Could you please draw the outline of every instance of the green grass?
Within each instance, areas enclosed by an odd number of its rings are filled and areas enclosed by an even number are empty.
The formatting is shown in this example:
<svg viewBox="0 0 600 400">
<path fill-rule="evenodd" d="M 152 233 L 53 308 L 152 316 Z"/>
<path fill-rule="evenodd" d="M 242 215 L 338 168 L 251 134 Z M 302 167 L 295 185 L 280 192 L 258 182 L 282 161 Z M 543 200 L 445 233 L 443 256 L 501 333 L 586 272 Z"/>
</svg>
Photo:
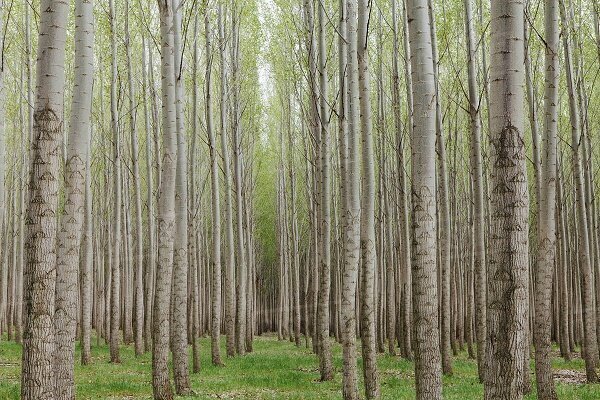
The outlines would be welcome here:
<svg viewBox="0 0 600 400">
<path fill-rule="evenodd" d="M 256 337 L 253 354 L 226 360 L 226 367 L 215 367 L 210 364 L 209 339 L 201 339 L 202 364 L 200 373 L 191 376 L 195 399 L 341 399 L 341 350 L 338 345 L 334 346 L 335 379 L 330 382 L 319 382 L 316 357 L 305 347 L 297 348 L 288 341 L 278 341 L 272 337 Z M 108 347 L 103 345 L 92 349 L 92 365 L 86 366 L 76 365 L 77 399 L 151 399 L 151 354 L 136 358 L 131 347 L 121 347 L 122 364 L 110 365 Z M 381 355 L 378 362 L 380 373 L 383 399 L 414 399 L 414 377 L 413 364 L 398 357 Z M 444 399 L 480 399 L 483 395 L 483 386 L 478 382 L 476 365 L 464 352 L 454 358 L 454 376 L 444 378 Z M 19 345 L 2 341 L 0 345 L 0 400 L 19 399 L 20 354 L 21 350 Z M 600 385 L 583 385 L 558 383 L 557 388 L 560 399 L 600 399 Z M 569 362 L 556 358 L 553 364 L 554 369 L 584 371 L 584 364 L 580 358 Z M 527 399 L 536 398 L 533 392 Z M 77 350 L 77 361 L 79 361 L 79 348 Z"/>
</svg>

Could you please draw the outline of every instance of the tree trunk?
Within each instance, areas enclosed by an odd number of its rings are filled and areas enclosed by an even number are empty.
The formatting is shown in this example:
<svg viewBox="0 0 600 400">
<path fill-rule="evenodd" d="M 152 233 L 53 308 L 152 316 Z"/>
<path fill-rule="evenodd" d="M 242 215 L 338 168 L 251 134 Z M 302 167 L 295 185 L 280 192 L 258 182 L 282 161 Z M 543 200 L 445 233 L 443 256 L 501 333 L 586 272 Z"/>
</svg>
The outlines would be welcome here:
<svg viewBox="0 0 600 400">
<path fill-rule="evenodd" d="M 483 170 L 481 132 L 481 120 L 479 91 L 477 87 L 477 56 L 476 43 L 473 25 L 473 18 L 471 4 L 471 0 L 464 0 L 467 44 L 468 50 L 467 56 L 470 124 L 471 133 L 470 144 L 470 161 L 474 200 L 473 205 L 473 239 L 474 243 L 473 252 L 474 288 L 485 288 L 486 282 L 485 221 L 485 213 L 483 183 Z M 484 383 L 485 364 L 486 322 L 486 290 L 475 290 L 475 316 L 477 351 L 477 363 L 480 382 Z"/>
<path fill-rule="evenodd" d="M 558 399 L 554 385 L 551 363 L 551 299 L 557 251 L 556 233 L 556 182 L 557 160 L 558 107 L 559 66 L 559 0 L 550 0 L 545 2 L 544 14 L 545 18 L 545 41 L 546 45 L 545 58 L 545 109 L 543 147 L 541 156 L 540 187 L 540 196 L 538 204 L 538 250 L 535 274 L 535 324 L 534 329 L 536 380 L 538 397 L 542 399 Z"/>
<path fill-rule="evenodd" d="M 81 270 L 81 287 L 82 297 L 81 306 L 82 310 L 81 327 L 81 361 L 82 365 L 88 365 L 91 361 L 91 340 L 93 301 L 94 264 L 93 231 L 92 196 L 91 154 L 91 144 L 88 140 L 86 152 L 85 203 L 84 209 L 83 234 L 83 243 L 82 248 L 83 254 Z"/>
<path fill-rule="evenodd" d="M 237 266 L 236 315 L 235 323 L 236 327 L 236 349 L 238 354 L 243 356 L 246 352 L 245 339 L 246 334 L 247 292 L 247 269 L 244 234 L 243 202 L 242 195 L 243 188 L 242 175 L 242 166 L 241 117 L 241 106 L 240 102 L 241 86 L 239 70 L 239 45 L 240 41 L 239 26 L 239 17 L 237 8 L 233 8 L 232 13 L 232 44 L 231 48 L 232 56 L 232 95 L 233 99 L 232 122 L 232 134 L 233 150 L 234 180 L 236 199 L 236 229 L 237 239 L 236 243 L 237 261 Z"/>
<path fill-rule="evenodd" d="M 163 136 L 162 151 L 162 165 L 158 209 L 158 257 L 154 303 L 153 322 L 153 391 L 155 400 L 173 400 L 173 395 L 169 377 L 168 361 L 169 349 L 169 307 L 171 294 L 172 272 L 174 257 L 175 211 L 175 193 L 177 142 L 177 121 L 175 83 L 174 42 L 174 22 L 172 4 L 170 0 L 158 0 L 160 15 L 161 41 L 161 72 L 163 108 L 162 119 Z"/>
<path fill-rule="evenodd" d="M 359 264 L 360 240 L 360 203 L 359 184 L 360 168 L 359 147 L 360 135 L 359 102 L 358 39 L 357 0 L 346 0 L 346 13 L 345 17 L 347 30 L 346 40 L 348 53 L 347 63 L 344 67 L 347 72 L 348 104 L 348 151 L 345 160 L 341 160 L 347 167 L 345 178 L 346 182 L 347 208 L 344 218 L 344 240 L 345 244 L 344 265 L 342 276 L 342 328 L 343 366 L 343 399 L 348 400 L 358 399 L 356 340 L 356 294 Z"/>
<path fill-rule="evenodd" d="M 187 395 L 191 393 L 189 373 L 189 367 L 187 323 L 188 277 L 188 207 L 187 156 L 184 107 L 183 66 L 182 59 L 181 30 L 181 6 L 178 0 L 172 0 L 173 13 L 175 85 L 177 148 L 177 158 L 175 192 L 175 231 L 171 302 L 172 306 L 171 314 L 171 347 L 173 355 L 173 365 L 175 386 L 177 395 Z"/>
<path fill-rule="evenodd" d="M 357 54 L 359 82 L 360 118 L 360 123 L 362 146 L 362 157 L 358 164 L 362 163 L 362 178 L 360 230 L 361 270 L 361 337 L 363 368 L 365 383 L 365 393 L 367 399 L 378 399 L 380 395 L 379 381 L 376 356 L 376 308 L 374 287 L 376 283 L 375 273 L 377 257 L 375 243 L 375 178 L 370 97 L 370 83 L 368 67 L 368 24 L 370 13 L 370 2 L 366 0 L 358 0 Z"/>
<path fill-rule="evenodd" d="M 146 42 L 142 36 L 142 80 L 144 100 L 143 101 L 146 139 L 145 139 L 147 186 L 146 202 L 147 210 L 147 242 L 145 278 L 144 297 L 144 345 L 145 351 L 151 350 L 152 322 L 151 316 L 152 310 L 153 282 L 155 263 L 156 265 L 155 234 L 155 218 L 154 199 L 153 188 L 154 190 L 152 144 L 153 142 L 148 105 L 148 98 L 150 94 L 148 88 L 149 83 L 148 80 L 147 68 L 153 68 L 147 63 Z M 154 157 L 159 157 L 159 154 L 155 154 Z"/>
<path fill-rule="evenodd" d="M 220 358 L 221 292 L 221 238 L 220 205 L 218 157 L 213 127 L 211 75 L 212 69 L 212 52 L 210 20 L 208 12 L 205 17 L 206 53 L 207 58 L 205 83 L 206 87 L 205 106 L 208 140 L 211 163 L 212 205 L 213 265 L 211 310 L 211 341 L 212 361 L 214 365 L 222 365 Z M 222 6 L 219 4 L 219 29 L 221 29 L 221 18 Z"/>
<path fill-rule="evenodd" d="M 56 251 L 57 214 L 58 210 L 59 154 L 55 151 L 63 137 L 63 99 L 65 74 L 64 68 L 66 33 L 69 5 L 63 1 L 43 0 L 40 5 L 36 95 L 34 111 L 34 126 L 30 154 L 29 192 L 27 198 L 26 231 L 26 261 L 24 273 L 25 316 L 21 376 L 21 398 L 25 400 L 54 399 L 54 342 L 53 319 L 55 309 Z M 4 92 L 4 68 L 2 64 L 0 76 L 0 92 Z M 4 137 L 4 126 L 0 126 L 0 134 Z M 1 104 L 0 113 L 4 114 L 4 103 Z M 5 121 L 2 114 L 0 120 Z"/>
<path fill-rule="evenodd" d="M 321 381 L 333 380 L 333 370 L 329 327 L 330 313 L 329 300 L 330 296 L 331 256 L 331 200 L 330 153 L 329 146 L 330 142 L 327 73 L 326 67 L 327 57 L 325 23 L 326 25 L 325 6 L 323 2 L 319 2 L 318 11 L 319 30 L 318 35 L 318 41 L 319 61 L 318 70 L 320 81 L 320 125 L 321 129 L 319 151 L 320 149 L 320 178 L 321 188 L 320 193 L 321 219 L 320 223 L 321 237 L 321 246 L 320 269 L 318 302 L 317 333 Z M 312 14 L 312 6 L 307 12 Z"/>
<path fill-rule="evenodd" d="M 435 141 L 436 135 L 435 104 L 436 89 L 434 75 L 434 67 L 431 61 L 432 53 L 431 32 L 427 0 L 413 0 L 407 8 L 408 16 L 412 71 L 412 90 L 414 102 L 413 116 L 414 120 L 411 142 L 413 151 L 412 162 L 412 214 L 414 219 L 412 234 L 412 273 L 413 327 L 415 354 L 416 395 L 418 399 L 441 399 L 441 369 L 438 315 L 438 301 L 436 263 L 437 245 L 436 240 L 435 205 L 436 201 L 435 174 Z"/>
<path fill-rule="evenodd" d="M 436 142 L 437 164 L 438 208 L 439 252 L 439 265 L 441 287 L 439 291 L 441 299 L 441 324 L 440 341 L 442 362 L 442 370 L 445 375 L 452 375 L 451 345 L 450 340 L 451 333 L 450 324 L 450 292 L 451 288 L 450 279 L 451 272 L 450 255 L 450 215 L 448 193 L 448 178 L 445 151 L 445 141 L 443 131 L 442 110 L 441 106 L 437 42 L 437 36 L 433 0 L 428 0 L 429 15 L 431 35 L 432 57 L 435 86 L 436 118 Z"/>
<path fill-rule="evenodd" d="M 528 267 L 529 203 L 525 159 L 524 136 L 524 100 L 523 3 L 504 1 L 492 3 L 490 83 L 490 154 L 492 195 L 490 200 L 491 230 L 489 241 L 489 261 L 487 265 L 487 322 L 486 365 L 494 366 L 486 369 L 485 384 L 485 399 L 522 398 L 525 376 L 529 370 L 528 365 L 524 365 L 525 353 L 528 349 Z"/>
<path fill-rule="evenodd" d="M 113 137 L 113 185 L 114 189 L 112 247 L 112 255 L 110 289 L 111 304 L 110 311 L 110 359 L 112 363 L 120 363 L 120 358 L 119 354 L 121 293 L 121 267 L 120 263 L 121 243 L 121 209 L 122 205 L 121 192 L 121 165 L 119 121 L 117 98 L 117 56 L 116 17 L 114 5 L 114 0 L 109 0 L 109 13 L 111 36 L 111 82 L 110 91 L 111 113 L 111 126 Z"/>
<path fill-rule="evenodd" d="M 580 143 L 580 134 L 579 113 L 575 88 L 571 50 L 571 45 L 569 39 L 570 24 L 566 17 L 564 2 L 560 2 L 560 13 L 563 24 L 566 28 L 563 37 L 566 79 L 569 98 L 569 109 L 570 113 L 573 181 L 575 192 L 574 208 L 576 208 L 577 240 L 578 247 L 577 252 L 579 266 L 581 277 L 581 295 L 584 331 L 583 338 L 583 354 L 586 366 L 586 374 L 588 382 L 592 383 L 598 381 L 596 370 L 598 363 L 598 354 L 597 337 L 594 308 L 593 274 L 591 265 L 589 240 L 586 214 L 584 186 L 579 147 Z"/>
<path fill-rule="evenodd" d="M 86 155 L 89 146 L 91 131 L 92 83 L 93 71 L 93 3 L 80 0 L 76 4 L 76 29 L 74 83 L 65 172 L 65 185 L 66 199 L 57 240 L 57 273 L 54 323 L 56 344 L 54 361 L 55 383 L 55 399 L 75 399 L 74 374 L 74 346 L 77 322 L 79 258 L 83 225 L 86 184 Z"/>
<path fill-rule="evenodd" d="M 142 220 L 141 189 L 139 166 L 138 134 L 136 123 L 136 117 L 135 90 L 133 82 L 130 35 L 129 32 L 129 0 L 126 2 L 125 39 L 129 96 L 129 116 L 131 140 L 131 152 L 135 210 L 135 229 L 134 270 L 135 314 L 135 330 L 134 334 L 135 348 L 135 353 L 137 357 L 143 353 L 143 330 L 144 306 L 142 270 L 143 268 L 143 237 Z M 148 185 L 151 187 L 151 180 Z"/>
</svg>

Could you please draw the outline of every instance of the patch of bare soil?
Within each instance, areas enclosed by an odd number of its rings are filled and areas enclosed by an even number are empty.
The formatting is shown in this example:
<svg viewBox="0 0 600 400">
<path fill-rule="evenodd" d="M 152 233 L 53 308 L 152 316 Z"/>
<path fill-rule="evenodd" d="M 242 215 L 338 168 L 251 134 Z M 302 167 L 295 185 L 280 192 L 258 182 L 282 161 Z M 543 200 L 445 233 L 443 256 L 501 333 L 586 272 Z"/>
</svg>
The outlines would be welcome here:
<svg viewBox="0 0 600 400">
<path fill-rule="evenodd" d="M 559 383 L 572 384 L 578 385 L 586 383 L 586 377 L 585 372 L 573 370 L 558 370 L 553 372 L 554 381 Z"/>
<path fill-rule="evenodd" d="M 208 395 L 212 398 L 219 399 L 228 399 L 226 400 L 235 399 L 253 399 L 258 398 L 259 394 L 263 395 L 267 395 L 272 397 L 278 394 L 276 391 L 268 389 L 263 389 L 258 392 L 254 391 L 255 392 L 241 391 L 231 391 L 226 393 L 214 394 Z"/>
</svg>

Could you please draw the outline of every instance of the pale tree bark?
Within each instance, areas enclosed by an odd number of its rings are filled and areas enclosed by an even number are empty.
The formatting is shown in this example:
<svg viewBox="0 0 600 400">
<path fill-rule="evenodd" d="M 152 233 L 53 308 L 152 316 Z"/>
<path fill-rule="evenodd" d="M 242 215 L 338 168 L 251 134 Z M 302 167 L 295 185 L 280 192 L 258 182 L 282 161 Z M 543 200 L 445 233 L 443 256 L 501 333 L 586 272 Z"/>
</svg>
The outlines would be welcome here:
<svg viewBox="0 0 600 400">
<path fill-rule="evenodd" d="M 524 364 L 529 339 L 528 334 L 529 236 L 529 201 L 525 160 L 524 133 L 524 101 L 523 2 L 508 0 L 493 3 L 491 9 L 491 31 L 490 94 L 490 185 L 491 189 L 490 216 L 489 260 L 487 264 L 487 333 L 485 365 L 489 365 L 485 375 L 485 399 L 522 399 L 525 375 L 529 373 L 529 366 Z"/>
<path fill-rule="evenodd" d="M 442 111 L 440 92 L 437 38 L 433 1 L 428 0 L 428 4 L 431 34 L 432 58 L 435 84 L 436 120 L 436 142 L 437 164 L 438 208 L 439 252 L 439 265 L 441 287 L 439 292 L 441 296 L 441 307 L 440 312 L 441 316 L 441 330 L 440 334 L 441 342 L 442 370 L 445 375 L 452 375 L 451 345 L 450 340 L 451 333 L 450 324 L 450 277 L 451 273 L 450 258 L 450 215 L 448 193 L 448 176 L 447 171 L 445 142 L 443 130 Z"/>
<path fill-rule="evenodd" d="M 23 112 L 24 104 L 20 101 L 19 108 L 19 128 L 21 135 L 19 142 L 20 153 L 16 162 L 19 166 L 15 168 L 15 179 L 18 183 L 18 191 L 16 216 L 16 228 L 19 234 L 16 239 L 15 258 L 15 290 L 14 309 L 13 313 L 15 328 L 15 342 L 22 345 L 22 310 L 23 288 L 24 245 L 24 222 L 26 167 L 27 158 L 25 140 L 26 140 L 25 121 L 25 117 Z M 24 93 L 25 70 L 24 65 L 20 66 L 19 92 Z"/>
<path fill-rule="evenodd" d="M 198 271 L 199 259 L 197 251 L 197 237 L 198 233 L 197 218 L 197 212 L 198 206 L 196 196 L 196 164 L 198 128 L 198 63 L 199 59 L 198 38 L 198 13 L 194 15 L 192 77 L 192 95 L 190 159 L 188 165 L 189 173 L 188 186 L 189 190 L 188 211 L 188 230 L 190 237 L 188 244 L 188 249 L 189 269 L 190 273 L 188 285 L 189 291 L 188 315 L 189 315 L 188 323 L 189 331 L 188 335 L 192 348 L 192 372 L 197 374 L 200 370 L 200 358 L 198 341 L 199 325 L 198 305 L 199 303 Z"/>
<path fill-rule="evenodd" d="M 409 216 L 410 198 L 408 191 L 408 185 L 406 180 L 404 144 L 401 134 L 397 134 L 398 152 L 399 195 L 400 221 L 401 250 L 402 254 L 400 277 L 402 284 L 399 301 L 401 306 L 402 318 L 401 326 L 403 334 L 401 341 L 402 355 L 409 360 L 413 359 L 412 340 L 412 283 L 411 255 L 412 247 L 410 244 L 410 220 Z M 410 60 L 411 51 L 409 42 L 407 0 L 403 0 L 403 5 L 404 9 L 403 16 L 403 44 L 405 52 L 404 61 L 404 66 L 406 83 L 407 115 L 408 122 L 407 125 L 409 136 L 412 139 L 413 129 L 413 103 L 412 80 L 412 68 Z"/>
<path fill-rule="evenodd" d="M 53 359 L 55 346 L 53 320 L 54 314 L 56 271 L 56 240 L 58 203 L 59 157 L 58 148 L 63 135 L 63 99 L 65 75 L 64 67 L 66 32 L 69 5 L 64 1 L 44 0 L 40 3 L 36 94 L 33 133 L 30 149 L 30 166 L 26 221 L 26 261 L 24 273 L 25 291 L 24 308 L 25 312 L 21 377 L 21 398 L 25 400 L 54 399 L 54 366 Z M 0 107 L 0 120 L 3 120 L 4 107 Z M 0 81 L 0 91 L 3 91 L 3 72 Z M 4 137 L 4 129 L 0 125 L 0 134 Z"/>
<path fill-rule="evenodd" d="M 436 261 L 437 247 L 436 238 L 437 234 L 435 217 L 436 207 L 435 168 L 435 143 L 436 135 L 435 104 L 436 88 L 432 55 L 431 31 L 427 0 L 411 0 L 407 6 L 412 73 L 413 112 L 412 153 L 412 236 L 412 287 L 416 393 L 418 399 L 441 399 L 441 377 L 440 338 L 438 322 L 438 303 Z"/>
<path fill-rule="evenodd" d="M 145 128 L 145 136 L 146 167 L 147 183 L 146 203 L 147 211 L 147 236 L 146 267 L 144 273 L 144 329 L 144 350 L 148 352 L 151 348 L 152 324 L 151 314 L 152 312 L 152 305 L 154 269 L 156 264 L 155 235 L 156 230 L 155 228 L 154 189 L 152 144 L 153 142 L 148 104 L 149 91 L 148 88 L 148 77 L 147 68 L 153 68 L 147 64 L 147 49 L 145 39 L 142 35 L 142 88 L 144 98 L 143 105 Z M 154 157 L 160 156 L 155 153 Z"/>
<path fill-rule="evenodd" d="M 217 148 L 213 126 L 212 95 L 212 62 L 213 52 L 211 40 L 212 36 L 209 13 L 205 14 L 206 58 L 205 93 L 205 102 L 206 124 L 211 165 L 211 174 L 212 196 L 211 200 L 212 214 L 212 261 L 213 265 L 211 309 L 211 351 L 212 361 L 214 365 L 223 365 L 220 356 L 220 336 L 221 314 L 221 236 L 219 170 Z M 219 14 L 221 7 L 219 4 Z"/>
<path fill-rule="evenodd" d="M 237 264 L 236 317 L 235 321 L 236 329 L 236 350 L 239 355 L 245 355 L 246 351 L 245 337 L 246 333 L 247 293 L 247 277 L 248 269 L 245 250 L 243 209 L 244 205 L 242 194 L 243 188 L 242 173 L 241 109 L 240 98 L 241 92 L 240 69 L 240 30 L 239 11 L 235 6 L 232 10 L 232 44 L 231 48 L 232 76 L 232 129 L 234 180 L 236 199 L 236 230 L 237 238 L 236 242 Z"/>
<path fill-rule="evenodd" d="M 594 280 L 591 263 L 589 239 L 585 203 L 584 185 L 580 149 L 580 135 L 579 107 L 577 100 L 574 78 L 571 45 L 569 38 L 569 34 L 571 27 L 566 15 L 564 2 L 560 1 L 560 13 L 562 22 L 565 29 L 563 36 L 563 42 L 566 78 L 569 98 L 569 111 L 570 115 L 573 179 L 575 194 L 574 206 L 575 210 L 578 265 L 581 276 L 581 303 L 583 318 L 583 354 L 586 366 L 586 374 L 588 382 L 598 382 L 598 377 L 596 370 L 598 363 L 598 355 L 597 336 L 594 307 Z"/>
<path fill-rule="evenodd" d="M 119 354 L 121 305 L 120 301 L 121 295 L 121 267 L 120 263 L 121 243 L 121 210 L 122 206 L 121 173 L 121 164 L 120 135 L 118 123 L 119 120 L 117 100 L 117 56 L 116 17 L 114 4 L 114 0 L 109 0 L 109 13 L 111 37 L 111 81 L 110 92 L 111 114 L 111 128 L 113 136 L 113 179 L 114 195 L 112 229 L 112 254 L 110 288 L 110 359 L 112 363 L 120 363 L 120 358 Z"/>
<path fill-rule="evenodd" d="M 348 107 L 347 74 L 347 57 L 348 59 L 346 39 L 347 38 L 346 9 L 346 0 L 339 0 L 338 51 L 338 76 L 339 74 L 338 127 L 339 187 L 339 225 L 341 225 L 346 217 L 347 209 L 347 189 L 346 185 L 347 181 L 348 127 L 348 119 L 347 121 Z M 345 253 L 346 249 L 343 230 L 341 226 L 338 228 L 341 232 L 338 236 L 340 250 L 338 263 L 338 276 L 336 284 L 336 304 L 337 318 L 341 320 L 341 299 L 341 278 L 343 275 L 343 263 L 346 257 Z M 342 336 L 339 331 L 338 326 L 342 324 L 338 323 L 336 332 L 338 341 L 342 342 Z"/>
<path fill-rule="evenodd" d="M 327 58 L 326 37 L 326 14 L 324 1 L 319 1 L 318 10 L 318 22 L 319 27 L 318 38 L 318 68 L 320 92 L 320 147 L 320 178 L 321 188 L 320 193 L 321 219 L 320 223 L 321 239 L 320 244 L 321 248 L 318 302 L 317 333 L 321 381 L 333 380 L 333 370 L 331 348 L 329 335 L 330 309 L 329 304 L 331 281 L 330 283 L 331 269 L 331 188 L 330 165 L 330 140 L 328 94 L 328 82 L 326 66 Z M 312 14 L 312 6 L 306 12 Z"/>
<path fill-rule="evenodd" d="M 93 233 L 92 194 L 91 157 L 91 141 L 88 141 L 86 152 L 85 202 L 84 208 L 83 235 L 83 240 L 82 249 L 83 253 L 81 269 L 81 306 L 82 310 L 81 325 L 81 361 L 82 365 L 88 365 L 91 361 L 91 333 L 92 327 L 93 285 L 94 263 Z"/>
<path fill-rule="evenodd" d="M 177 121 L 175 83 L 175 79 L 173 10 L 171 0 L 158 0 L 160 13 L 161 47 L 162 113 L 162 124 L 163 132 L 160 186 L 158 205 L 158 254 L 154 300 L 153 323 L 153 391 L 155 400 L 173 400 L 173 395 L 169 377 L 168 361 L 169 349 L 169 307 L 171 294 L 172 270 L 174 255 L 175 213 L 175 193 L 177 142 Z"/>
<path fill-rule="evenodd" d="M 79 260 L 84 214 L 86 183 L 86 157 L 91 137 L 91 118 L 93 70 L 93 3 L 80 0 L 76 2 L 76 23 L 74 82 L 64 179 L 66 195 L 64 213 L 61 218 L 57 241 L 56 289 L 54 323 L 56 344 L 54 361 L 55 383 L 55 399 L 75 399 L 74 374 L 74 364 L 75 340 L 77 321 Z"/>
<path fill-rule="evenodd" d="M 188 272 L 188 193 L 187 170 L 187 151 L 185 130 L 183 72 L 181 33 L 181 5 L 179 0 L 172 0 L 173 13 L 174 47 L 174 60 L 176 115 L 177 147 L 177 158 L 175 192 L 175 232 L 171 303 L 171 347 L 173 355 L 173 365 L 175 386 L 177 395 L 187 395 L 191 393 L 189 373 L 188 341 L 187 326 Z"/>
<path fill-rule="evenodd" d="M 376 284 L 375 274 L 377 257 L 375 243 L 375 176 L 370 95 L 370 80 L 368 66 L 368 23 L 371 9 L 369 0 L 358 0 L 357 54 L 359 83 L 360 123 L 362 146 L 361 161 L 356 161 L 362 164 L 361 212 L 360 223 L 361 275 L 361 338 L 363 369 L 366 399 L 378 399 L 380 395 L 379 380 L 377 368 L 376 329 L 376 305 L 374 288 Z"/>
<path fill-rule="evenodd" d="M 357 0 L 346 0 L 346 13 L 345 17 L 347 30 L 346 39 L 348 55 L 345 69 L 347 73 L 348 103 L 348 150 L 344 161 L 347 168 L 345 177 L 346 181 L 347 209 L 344 218 L 344 241 L 345 245 L 344 260 L 344 267 L 342 275 L 342 328 L 343 366 L 343 384 L 342 393 L 345 400 L 359 399 L 358 390 L 356 343 L 356 297 L 360 250 L 360 196 L 359 192 L 360 160 L 359 152 L 360 134 L 359 103 L 358 39 Z"/>
<path fill-rule="evenodd" d="M 125 44 L 127 67 L 127 72 L 129 95 L 129 114 L 131 149 L 132 170 L 134 195 L 135 217 L 135 232 L 133 261 L 134 277 L 134 299 L 135 303 L 134 308 L 135 322 L 134 339 L 136 356 L 142 355 L 144 346 L 143 339 L 144 298 L 143 293 L 143 241 L 141 188 L 139 166 L 139 153 L 135 95 L 135 89 L 133 81 L 131 49 L 129 26 L 129 0 L 127 0 L 125 10 Z M 151 180 L 148 185 L 151 187 Z"/>
<path fill-rule="evenodd" d="M 399 158 L 397 170 L 398 177 L 398 181 L 403 180 L 404 172 L 402 141 L 402 123 L 400 97 L 400 82 L 398 58 L 399 58 L 399 41 L 397 0 L 392 0 L 392 22 L 393 44 L 392 73 L 392 105 L 394 120 L 394 126 L 398 158 Z M 401 314 L 402 310 L 396 308 L 397 301 L 396 296 L 398 289 L 403 283 L 401 274 L 394 274 L 394 265 L 387 265 L 386 290 L 387 314 L 386 314 L 388 349 L 390 355 L 395 355 L 395 343 L 399 333 L 396 331 L 397 321 L 396 316 L 398 313 L 398 318 L 402 318 Z M 406 210 L 401 209 L 399 215 L 398 222 L 400 226 L 397 230 L 401 247 L 409 247 L 404 242 L 402 219 L 406 219 Z M 398 266 L 402 269 L 405 266 L 401 264 L 406 260 L 402 248 L 397 259 Z M 401 196 L 400 201 L 405 197 L 403 186 L 397 195 Z"/>
<path fill-rule="evenodd" d="M 544 128 L 543 147 L 541 156 L 540 187 L 540 196 L 538 204 L 538 230 L 537 234 L 538 250 L 535 274 L 535 324 L 534 329 L 536 380 L 538 397 L 542 399 L 558 399 L 554 385 L 551 361 L 551 298 L 557 253 L 556 204 L 557 146 L 559 91 L 559 0 L 547 0 L 545 4 L 544 12 L 545 26 L 545 69 Z"/>
<path fill-rule="evenodd" d="M 294 339 L 297 347 L 301 347 L 301 336 L 300 338 L 301 322 L 300 293 L 300 263 L 299 240 L 298 215 L 296 201 L 296 175 L 294 159 L 294 144 L 292 128 L 291 126 L 292 116 L 291 102 L 288 100 L 287 126 L 288 140 L 288 170 L 290 185 L 290 198 L 289 203 L 291 224 L 290 231 L 290 236 L 292 255 L 292 266 L 291 270 L 292 278 L 293 317 Z"/>
<path fill-rule="evenodd" d="M 224 223 L 226 232 L 225 237 L 225 244 L 226 248 L 225 255 L 225 322 L 226 344 L 227 357 L 231 357 L 235 355 L 235 271 L 234 267 L 235 257 L 235 247 L 233 226 L 232 191 L 232 186 L 231 167 L 226 127 L 227 127 L 227 102 L 226 98 L 227 94 L 227 82 L 225 58 L 226 48 L 226 43 L 224 21 L 224 13 L 223 6 L 219 3 L 218 10 L 220 69 L 220 140 L 223 163 L 224 181 L 225 207 L 225 219 Z"/>
<path fill-rule="evenodd" d="M 470 143 L 470 156 L 471 176 L 473 188 L 473 254 L 474 288 L 483 288 L 486 284 L 485 219 L 485 214 L 483 187 L 483 169 L 481 135 L 481 120 L 479 91 L 477 85 L 477 55 L 471 0 L 464 0 L 466 33 L 468 54 L 467 58 L 470 128 L 471 132 Z M 477 346 L 477 363 L 480 382 L 484 382 L 485 365 L 486 319 L 486 290 L 474 290 L 476 336 Z"/>
</svg>

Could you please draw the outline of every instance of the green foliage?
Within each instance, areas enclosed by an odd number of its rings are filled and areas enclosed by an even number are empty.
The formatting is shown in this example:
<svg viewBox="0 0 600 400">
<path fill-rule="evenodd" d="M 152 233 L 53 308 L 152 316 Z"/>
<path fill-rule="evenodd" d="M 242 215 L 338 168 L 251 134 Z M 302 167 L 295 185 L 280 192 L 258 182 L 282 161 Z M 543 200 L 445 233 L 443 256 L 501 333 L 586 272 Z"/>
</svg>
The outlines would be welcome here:
<svg viewBox="0 0 600 400">
<path fill-rule="evenodd" d="M 256 337 L 254 354 L 226 360 L 226 367 L 216 367 L 210 364 L 209 339 L 201 339 L 200 344 L 202 355 L 201 373 L 191 376 L 195 399 L 286 399 L 290 400 L 311 399 L 341 399 L 341 349 L 339 345 L 334 346 L 335 379 L 330 382 L 319 382 L 319 375 L 315 356 L 305 347 L 297 348 L 289 341 L 278 341 L 272 337 Z M 82 400 L 101 399 L 151 399 L 151 357 L 149 353 L 135 359 L 132 347 L 122 347 L 122 364 L 114 365 L 109 363 L 108 346 L 92 347 L 92 365 L 82 367 L 77 361 L 76 372 L 77 398 Z M 380 355 L 378 363 L 382 380 L 382 399 L 414 399 L 414 364 L 405 360 L 387 355 Z M 476 364 L 462 352 L 455 359 L 453 377 L 444 377 L 444 399 L 480 399 L 483 395 L 483 386 L 478 382 Z M 0 346 L 0 399 L 19 399 L 20 346 L 4 341 Z M 560 399 L 597 399 L 600 395 L 600 387 L 593 385 L 565 384 L 559 383 L 556 388 Z M 556 370 L 574 370 L 580 372 L 585 369 L 582 359 L 575 359 L 571 362 L 555 359 L 553 365 Z M 536 399 L 535 392 L 526 399 Z M 79 350 L 76 359 L 79 360 Z"/>
</svg>

